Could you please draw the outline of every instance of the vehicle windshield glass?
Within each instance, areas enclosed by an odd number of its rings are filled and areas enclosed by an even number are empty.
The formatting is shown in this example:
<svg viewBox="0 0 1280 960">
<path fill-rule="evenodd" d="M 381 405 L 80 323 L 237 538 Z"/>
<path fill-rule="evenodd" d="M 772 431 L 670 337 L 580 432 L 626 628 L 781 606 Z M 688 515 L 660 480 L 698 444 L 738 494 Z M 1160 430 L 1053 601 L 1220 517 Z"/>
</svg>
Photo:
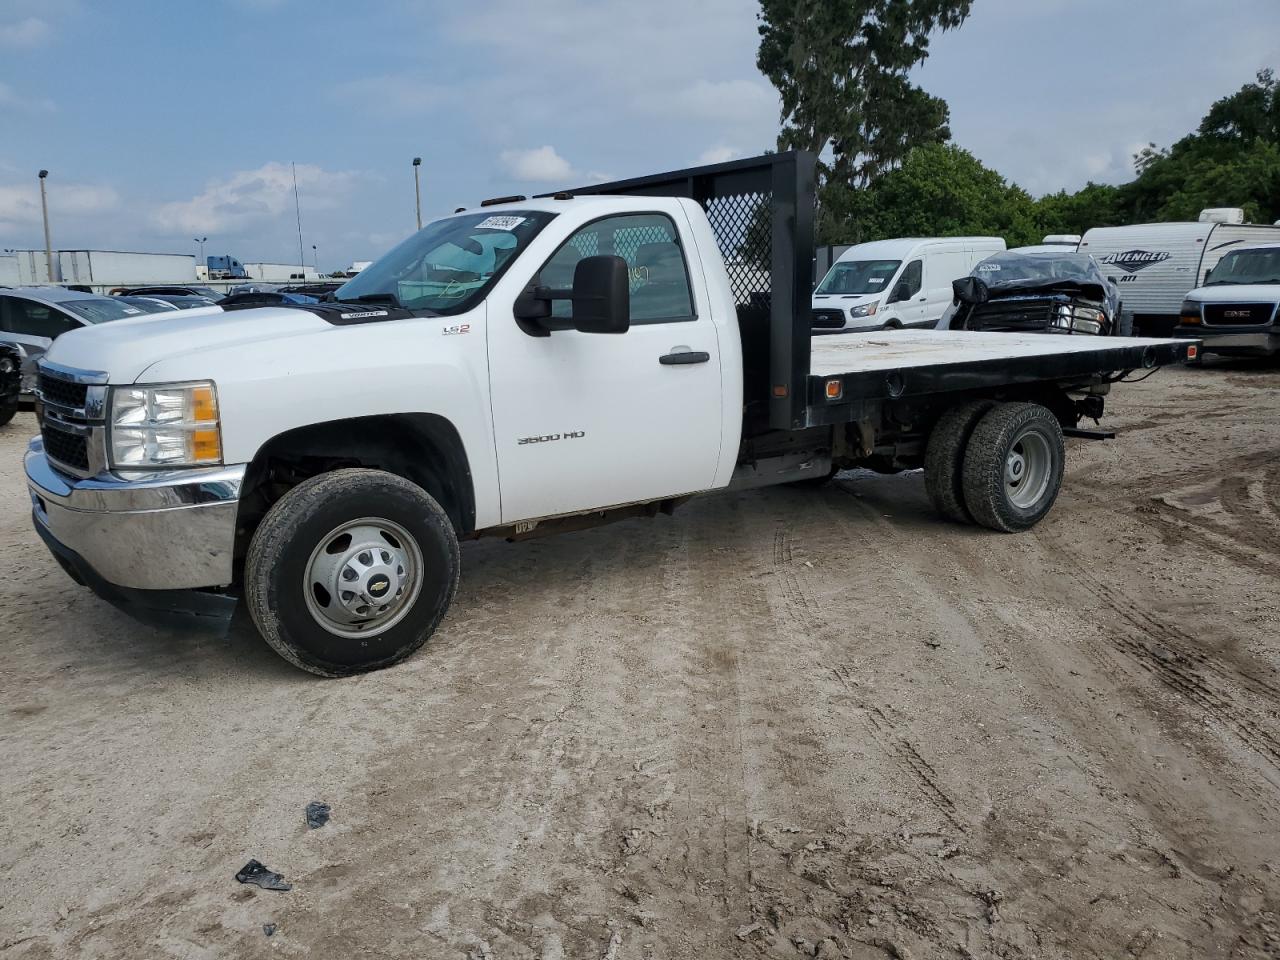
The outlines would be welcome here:
<svg viewBox="0 0 1280 960">
<path fill-rule="evenodd" d="M 835 263 L 816 289 L 818 294 L 843 294 L 847 295 L 874 294 L 883 292 L 901 264 L 901 260 L 870 260 L 868 261 L 844 261 Z"/>
<path fill-rule="evenodd" d="M 406 308 L 442 314 L 460 313 L 480 302 L 505 269 L 556 214 L 547 212 L 515 210 L 498 214 L 483 212 L 439 220 L 426 226 L 335 291 L 336 300 L 396 303 Z"/>
<path fill-rule="evenodd" d="M 1205 285 L 1208 286 L 1226 284 L 1253 284 L 1280 283 L 1280 247 L 1271 248 L 1234 251 L 1225 255 L 1211 271 Z"/>
<path fill-rule="evenodd" d="M 1052 283 L 1056 281 L 1075 281 L 1083 283 L 1101 283 L 1102 278 L 1091 256 L 1087 254 L 1049 252 L 1032 254 L 1004 252 L 992 256 L 980 262 L 974 269 L 972 275 L 981 278 L 989 287 L 1015 283 Z"/>
<path fill-rule="evenodd" d="M 151 309 L 138 305 L 123 298 L 102 298 L 68 300 L 57 303 L 60 308 L 90 323 L 98 323 L 138 316 L 167 309 L 156 304 Z"/>
</svg>

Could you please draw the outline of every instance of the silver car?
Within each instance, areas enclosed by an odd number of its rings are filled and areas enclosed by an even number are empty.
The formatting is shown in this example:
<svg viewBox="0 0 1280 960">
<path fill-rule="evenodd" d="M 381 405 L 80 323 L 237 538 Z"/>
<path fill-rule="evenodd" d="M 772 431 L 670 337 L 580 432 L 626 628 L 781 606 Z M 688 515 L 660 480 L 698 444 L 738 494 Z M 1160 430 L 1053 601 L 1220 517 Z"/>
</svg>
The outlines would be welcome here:
<svg viewBox="0 0 1280 960">
<path fill-rule="evenodd" d="M 50 286 L 8 288 L 0 289 L 0 341 L 15 344 L 21 357 L 21 396 L 23 401 L 31 400 L 35 385 L 35 364 L 57 337 L 64 333 L 93 324 L 174 309 L 173 305 L 136 298 L 119 298 L 90 294 Z"/>
</svg>

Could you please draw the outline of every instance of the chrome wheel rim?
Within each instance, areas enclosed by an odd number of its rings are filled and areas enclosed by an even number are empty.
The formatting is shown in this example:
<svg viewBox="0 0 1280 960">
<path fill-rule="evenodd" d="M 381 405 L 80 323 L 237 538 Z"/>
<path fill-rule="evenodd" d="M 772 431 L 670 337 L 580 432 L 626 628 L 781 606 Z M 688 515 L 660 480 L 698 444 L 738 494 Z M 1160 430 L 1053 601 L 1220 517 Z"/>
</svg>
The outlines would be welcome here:
<svg viewBox="0 0 1280 960">
<path fill-rule="evenodd" d="M 366 638 L 384 633 L 401 621 L 416 601 L 422 586 L 422 555 L 416 541 L 402 526 L 391 521 L 377 518 L 363 518 L 342 524 L 320 539 L 305 568 L 303 589 L 308 611 L 323 628 L 339 637 Z"/>
<path fill-rule="evenodd" d="M 1049 486 L 1053 463 L 1052 451 L 1048 438 L 1038 430 L 1029 429 L 1016 439 L 1007 456 L 1004 467 L 1004 480 L 1006 495 L 1013 504 L 1022 509 L 1033 509 L 1042 498 Z"/>
</svg>

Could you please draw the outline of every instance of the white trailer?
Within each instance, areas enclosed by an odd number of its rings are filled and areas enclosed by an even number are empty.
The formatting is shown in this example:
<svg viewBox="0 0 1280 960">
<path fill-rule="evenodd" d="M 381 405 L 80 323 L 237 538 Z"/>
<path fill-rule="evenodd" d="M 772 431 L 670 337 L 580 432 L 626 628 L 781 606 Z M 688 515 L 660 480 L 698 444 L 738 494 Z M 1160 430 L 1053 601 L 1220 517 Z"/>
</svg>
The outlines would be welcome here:
<svg viewBox="0 0 1280 960">
<path fill-rule="evenodd" d="M 1177 323 L 1184 295 L 1202 284 L 1206 274 L 1230 250 L 1261 244 L 1280 243 L 1280 226 L 1233 223 L 1234 211 L 1217 209 L 1203 212 L 1200 222 L 1159 223 L 1090 229 L 1082 238 L 1078 250 L 1092 255 L 1102 267 L 1105 274 L 1119 284 L 1124 312 L 1133 317 L 1135 332 L 1156 335 L 1168 335 Z"/>
<path fill-rule="evenodd" d="M 283 263 L 261 262 L 245 262 L 243 266 L 250 279 L 266 282 L 285 283 L 292 281 L 302 281 L 319 280 L 319 275 L 315 268 L 310 266 Z"/>
</svg>

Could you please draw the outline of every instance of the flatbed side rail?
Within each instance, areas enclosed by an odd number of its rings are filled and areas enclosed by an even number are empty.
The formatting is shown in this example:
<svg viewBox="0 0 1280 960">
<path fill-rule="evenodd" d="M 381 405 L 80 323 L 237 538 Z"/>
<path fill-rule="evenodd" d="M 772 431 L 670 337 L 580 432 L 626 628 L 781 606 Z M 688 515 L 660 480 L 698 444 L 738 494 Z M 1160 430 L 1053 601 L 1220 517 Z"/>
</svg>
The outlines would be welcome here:
<svg viewBox="0 0 1280 960">
<path fill-rule="evenodd" d="M 1171 341 L 1157 344 L 1115 345 L 1102 350 L 928 364 L 810 377 L 807 390 L 808 412 L 806 427 L 846 423 L 861 417 L 863 404 L 869 401 L 893 401 L 935 395 L 1067 380 L 1102 373 L 1117 373 L 1127 370 L 1144 370 L 1187 361 L 1188 341 Z M 839 390 L 827 386 L 832 381 L 839 381 Z"/>
<path fill-rule="evenodd" d="M 770 427 L 785 430 L 802 428 L 806 420 L 806 382 L 810 368 L 812 275 L 814 252 L 816 154 L 803 151 L 792 151 L 572 189 L 564 192 L 579 195 L 616 195 L 694 198 L 706 211 L 727 269 L 740 316 L 768 311 L 768 410 Z M 745 324 L 744 338 L 754 333 L 754 326 Z M 756 346 L 744 343 L 744 351 Z"/>
</svg>

